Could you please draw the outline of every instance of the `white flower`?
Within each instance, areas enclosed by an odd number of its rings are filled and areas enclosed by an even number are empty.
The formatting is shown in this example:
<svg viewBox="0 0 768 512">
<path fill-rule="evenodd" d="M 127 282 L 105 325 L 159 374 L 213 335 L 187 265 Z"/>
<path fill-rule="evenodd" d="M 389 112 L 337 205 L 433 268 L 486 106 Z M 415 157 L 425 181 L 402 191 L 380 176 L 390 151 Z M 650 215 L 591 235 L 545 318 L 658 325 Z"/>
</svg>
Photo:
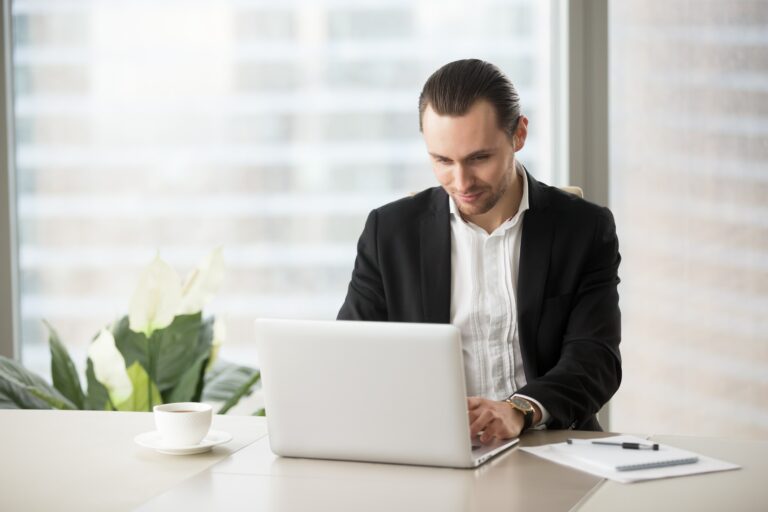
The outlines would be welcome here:
<svg viewBox="0 0 768 512">
<path fill-rule="evenodd" d="M 177 272 L 161 259 L 158 254 L 142 273 L 139 283 L 130 303 L 129 314 L 129 325 L 131 330 L 135 332 L 143 332 L 148 338 L 154 330 L 161 329 L 171 324 L 179 308 L 181 300 L 181 284 Z"/>
<path fill-rule="evenodd" d="M 112 333 L 106 329 L 102 329 L 98 336 L 91 344 L 88 349 L 88 356 L 92 361 L 95 377 L 107 390 L 113 405 L 117 405 L 128 399 L 134 390 L 125 366 L 125 360 L 117 348 Z"/>
<path fill-rule="evenodd" d="M 216 317 L 214 321 L 213 332 L 213 336 L 212 345 L 216 347 L 220 347 L 222 343 L 226 340 L 226 325 L 220 317 Z"/>
<path fill-rule="evenodd" d="M 225 269 L 221 246 L 210 253 L 201 263 L 196 269 L 191 272 L 187 278 L 183 288 L 180 309 L 177 311 L 181 314 L 192 314 L 202 311 L 203 307 L 217 291 L 223 280 Z"/>
</svg>

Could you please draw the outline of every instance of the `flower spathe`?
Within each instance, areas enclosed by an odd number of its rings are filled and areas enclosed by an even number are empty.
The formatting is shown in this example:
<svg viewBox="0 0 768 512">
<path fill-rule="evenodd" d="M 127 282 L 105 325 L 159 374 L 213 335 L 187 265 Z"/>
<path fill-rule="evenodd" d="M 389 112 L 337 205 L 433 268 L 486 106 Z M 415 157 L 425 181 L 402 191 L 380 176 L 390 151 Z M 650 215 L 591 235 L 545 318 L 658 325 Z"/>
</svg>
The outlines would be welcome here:
<svg viewBox="0 0 768 512">
<path fill-rule="evenodd" d="M 226 340 L 227 334 L 226 325 L 223 319 L 216 317 L 214 321 L 213 332 L 213 338 L 212 342 L 213 346 L 220 346 Z"/>
<path fill-rule="evenodd" d="M 126 369 L 124 358 L 117 348 L 112 333 L 106 329 L 102 329 L 97 337 L 88 348 L 88 356 L 91 360 L 96 380 L 106 388 L 113 404 L 117 405 L 128 399 L 133 391 L 133 386 Z"/>
<path fill-rule="evenodd" d="M 223 257 L 223 249 L 220 247 L 210 253 L 200 264 L 197 268 L 190 273 L 186 280 L 182 290 L 181 303 L 179 309 L 179 314 L 193 314 L 201 311 L 205 305 L 213 296 L 217 292 L 225 273 L 225 267 Z"/>
<path fill-rule="evenodd" d="M 171 324 L 179 309 L 182 295 L 181 283 L 177 272 L 160 258 L 158 254 L 142 273 L 137 287 L 131 301 L 129 311 L 129 328 L 135 332 L 142 332 L 149 338 L 154 330 L 162 329 Z"/>
</svg>

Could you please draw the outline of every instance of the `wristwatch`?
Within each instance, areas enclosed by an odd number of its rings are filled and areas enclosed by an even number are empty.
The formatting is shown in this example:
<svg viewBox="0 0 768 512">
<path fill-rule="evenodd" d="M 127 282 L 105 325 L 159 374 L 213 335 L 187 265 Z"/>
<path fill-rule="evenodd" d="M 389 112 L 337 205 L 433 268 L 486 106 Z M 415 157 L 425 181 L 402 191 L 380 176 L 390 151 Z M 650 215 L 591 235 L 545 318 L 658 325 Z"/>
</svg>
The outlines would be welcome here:
<svg viewBox="0 0 768 512">
<path fill-rule="evenodd" d="M 513 396 L 504 400 L 507 404 L 523 413 L 524 419 L 524 423 L 522 431 L 524 431 L 531 427 L 534 419 L 534 406 L 527 400 L 517 396 Z"/>
</svg>

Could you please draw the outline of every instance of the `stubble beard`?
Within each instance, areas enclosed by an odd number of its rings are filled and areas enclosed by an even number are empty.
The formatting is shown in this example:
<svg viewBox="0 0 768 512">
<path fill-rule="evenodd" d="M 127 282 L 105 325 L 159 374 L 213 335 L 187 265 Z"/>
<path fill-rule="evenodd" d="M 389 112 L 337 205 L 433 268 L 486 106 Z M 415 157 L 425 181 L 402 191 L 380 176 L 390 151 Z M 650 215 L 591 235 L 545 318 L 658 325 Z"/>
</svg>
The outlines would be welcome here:
<svg viewBox="0 0 768 512">
<path fill-rule="evenodd" d="M 515 179 L 517 171 L 516 170 L 515 160 L 513 158 L 510 168 L 507 169 L 507 172 L 499 187 L 495 190 L 491 187 L 482 187 L 478 192 L 485 193 L 490 190 L 491 193 L 488 198 L 483 201 L 482 204 L 474 205 L 461 203 L 460 199 L 455 199 L 459 212 L 464 216 L 468 217 L 485 214 L 495 207 L 507 191 L 511 182 Z"/>
</svg>

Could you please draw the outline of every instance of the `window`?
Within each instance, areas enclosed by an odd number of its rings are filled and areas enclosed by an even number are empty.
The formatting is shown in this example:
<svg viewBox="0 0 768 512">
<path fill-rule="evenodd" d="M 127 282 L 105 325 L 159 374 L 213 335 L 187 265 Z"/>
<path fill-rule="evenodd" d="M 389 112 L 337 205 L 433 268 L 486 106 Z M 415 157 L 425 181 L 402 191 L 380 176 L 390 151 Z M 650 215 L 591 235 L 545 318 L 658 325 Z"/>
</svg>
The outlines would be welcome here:
<svg viewBox="0 0 768 512">
<path fill-rule="evenodd" d="M 768 37 L 768 10 L 764 1 L 731 2 L 719 0 L 636 1 L 611 3 L 611 202 L 619 225 L 622 250 L 622 286 L 624 382 L 611 407 L 611 429 L 619 431 L 763 437 L 768 433 L 768 240 Z"/>
<path fill-rule="evenodd" d="M 551 181 L 551 4 L 534 0 L 476 0 L 469 18 L 464 2 L 393 0 L 292 2 L 175 0 L 118 2 L 17 0 L 12 3 L 22 340 L 24 364 L 47 375 L 46 319 L 56 326 L 78 363 L 96 330 L 125 312 L 140 269 L 156 252 L 184 273 L 215 246 L 224 246 L 229 278 L 208 311 L 224 317 L 228 325 L 227 358 L 252 344 L 252 320 L 259 315 L 333 319 L 343 300 L 353 264 L 356 242 L 368 210 L 435 183 L 418 130 L 417 97 L 424 80 L 441 65 L 459 58 L 480 57 L 498 64 L 519 88 L 525 113 L 532 119 L 530 140 L 520 158 L 539 179 Z"/>
</svg>

